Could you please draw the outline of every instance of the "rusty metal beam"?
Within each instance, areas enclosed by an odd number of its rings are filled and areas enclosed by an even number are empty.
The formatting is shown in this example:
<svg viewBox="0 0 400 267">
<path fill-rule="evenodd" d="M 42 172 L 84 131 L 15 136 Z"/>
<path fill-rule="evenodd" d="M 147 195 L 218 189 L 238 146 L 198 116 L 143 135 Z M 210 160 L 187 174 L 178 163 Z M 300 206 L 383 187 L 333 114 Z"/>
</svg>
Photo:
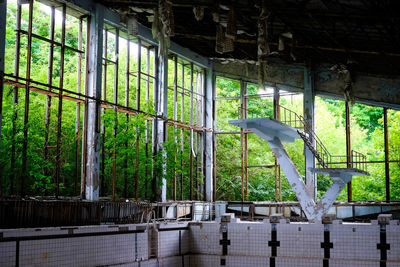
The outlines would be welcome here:
<svg viewBox="0 0 400 267">
<path fill-rule="evenodd" d="M 193 200 L 193 152 L 193 128 L 191 128 L 190 131 L 190 140 L 189 159 L 189 170 L 190 188 L 190 200 Z M 193 88 L 194 90 L 193 83 L 193 63 L 191 63 L 190 66 L 190 88 L 191 92 L 190 99 L 190 122 L 193 126 Z"/>
<path fill-rule="evenodd" d="M 280 200 L 281 198 L 281 191 L 280 168 L 276 158 L 274 158 L 274 164 L 275 184 L 275 201 L 278 202 L 278 196 Z M 275 86 L 274 88 L 273 101 L 274 115 L 274 119 L 279 120 L 280 120 L 280 107 L 279 109 L 280 101 L 280 92 L 279 88 Z M 279 176 L 279 181 L 278 178 L 278 174 Z"/>
<path fill-rule="evenodd" d="M 145 155 L 146 159 L 145 172 L 145 189 L 144 196 L 146 200 L 148 197 L 147 191 L 148 189 L 148 182 L 149 170 L 148 166 L 149 160 L 149 133 L 150 135 L 149 128 L 149 123 L 147 119 L 145 122 L 145 129 L 146 127 L 145 134 Z M 146 83 L 146 94 L 145 99 L 147 106 L 151 103 L 149 102 L 150 98 L 150 48 L 146 47 L 146 73 L 149 78 Z"/>
<path fill-rule="evenodd" d="M 385 162 L 385 177 L 386 197 L 386 202 L 390 202 L 390 180 L 389 161 L 389 144 L 388 129 L 387 112 L 387 108 L 384 108 L 384 142 Z"/>
<path fill-rule="evenodd" d="M 1 149 L 2 139 L 2 128 L 3 106 L 3 102 L 4 82 L 3 84 L 5 65 L 5 45 L 6 27 L 7 1 L 5 0 L 0 2 L 0 147 Z M 0 196 L 2 196 L 3 192 L 3 184 L 2 179 L 3 175 L 1 169 L 0 171 Z"/>
<path fill-rule="evenodd" d="M 247 131 L 243 131 L 244 139 L 244 164 L 245 168 L 244 172 L 245 178 L 245 198 L 247 202 L 248 200 L 249 194 L 248 185 L 249 181 L 248 172 L 248 135 Z M 244 96 L 243 100 L 244 110 L 244 114 L 243 112 L 244 119 L 247 119 L 248 117 L 248 100 L 246 96 L 247 94 L 247 84 L 248 83 L 244 82 L 243 94 Z"/>
<path fill-rule="evenodd" d="M 29 125 L 28 127 L 29 119 L 29 105 L 30 89 L 30 85 L 31 63 L 32 57 L 31 59 L 32 37 L 32 33 L 33 21 L 32 23 L 33 15 L 33 0 L 30 0 L 29 5 L 28 33 L 27 56 L 26 71 L 26 75 L 25 96 L 24 125 L 22 151 L 22 178 L 20 191 L 20 195 L 23 196 L 25 195 L 25 182 L 29 177 L 29 173 L 27 169 L 27 159 L 28 137 Z"/>
<path fill-rule="evenodd" d="M 245 180 L 244 175 L 245 177 L 245 172 L 246 166 L 244 160 L 244 130 L 242 127 L 240 130 L 240 148 L 241 168 L 241 201 L 244 202 L 245 198 L 244 184 Z M 239 119 L 244 119 L 245 108 L 244 97 L 245 96 L 244 89 L 246 85 L 245 84 L 243 80 L 240 80 L 240 112 L 238 120 Z"/>
<path fill-rule="evenodd" d="M 61 143 L 62 125 L 62 121 L 63 103 L 62 105 L 63 96 L 62 98 L 63 91 L 59 89 L 58 95 L 59 94 L 58 101 L 59 99 L 58 108 L 58 118 L 57 129 L 56 158 L 56 199 L 59 195 L 59 187 L 61 171 Z M 65 43 L 66 29 L 65 25 L 66 21 L 66 6 L 64 3 L 62 6 L 62 29 L 61 38 L 62 42 L 60 56 L 60 68 L 59 87 L 63 89 L 64 77 L 64 69 L 65 61 L 64 63 L 65 53 Z M 65 183 L 64 176 L 63 177 L 63 183 Z"/>
<path fill-rule="evenodd" d="M 101 124 L 101 154 L 100 177 L 100 196 L 104 196 L 106 192 L 105 187 L 105 156 L 106 158 L 105 146 L 106 126 L 104 121 L 102 121 Z M 107 68 L 108 64 L 103 64 L 103 76 L 102 95 L 102 99 L 103 101 L 107 101 Z M 103 60 L 107 59 L 108 55 L 108 31 L 106 28 L 104 31 L 104 43 Z M 102 114 L 105 115 L 106 109 L 105 107 L 102 107 Z M 112 198 L 114 199 L 115 195 L 114 194 L 114 187 L 113 185 L 113 189 Z"/>
<path fill-rule="evenodd" d="M 66 45 L 59 42 L 54 41 L 54 39 L 49 39 L 39 35 L 32 33 L 32 37 L 36 39 L 38 39 L 42 41 L 47 42 L 54 47 L 55 46 L 64 46 L 65 49 L 78 53 L 83 54 L 84 52 L 84 51 L 77 49 L 74 48 Z M 20 33 L 27 35 L 27 31 L 23 30 L 19 30 Z"/>
<path fill-rule="evenodd" d="M 80 195 L 83 200 L 86 196 L 86 180 L 87 170 L 86 166 L 87 160 L 87 143 L 88 133 L 87 129 L 88 123 L 88 101 L 89 99 L 85 96 L 88 96 L 89 86 L 89 59 L 90 39 L 91 17 L 89 16 L 87 20 L 86 35 L 86 47 L 85 52 L 86 50 L 85 59 L 85 75 L 84 108 L 83 124 L 82 131 L 82 146 L 81 169 L 81 189 Z"/>
<path fill-rule="evenodd" d="M 75 172 L 74 191 L 74 195 L 78 195 L 78 179 L 80 171 L 79 168 L 80 145 L 80 137 L 81 133 L 80 131 L 81 127 L 80 125 L 81 103 L 77 101 L 76 106 L 76 114 L 75 137 L 76 146 L 75 165 Z M 78 54 L 78 59 L 77 82 L 77 93 L 81 93 L 82 77 L 82 54 Z M 82 50 L 82 37 L 83 27 L 83 20 L 82 16 L 79 20 L 78 37 L 78 49 Z"/>
<path fill-rule="evenodd" d="M 175 123 L 178 128 L 187 129 L 187 130 L 193 127 L 194 132 L 213 132 L 212 128 L 208 128 L 203 126 L 192 125 L 189 123 L 180 121 L 176 121 L 171 119 L 166 119 L 167 124 L 173 127 Z M 69 90 L 61 89 L 55 86 L 52 86 L 53 89 L 61 90 L 65 93 L 67 93 L 70 95 L 62 94 L 63 99 L 71 100 L 72 101 L 81 103 L 85 103 L 85 99 L 90 100 L 95 100 L 95 98 L 91 96 L 83 94 L 78 94 Z M 117 110 L 120 112 L 132 115 L 145 114 L 145 119 L 150 121 L 156 118 L 165 119 L 163 116 L 153 115 L 155 114 L 149 114 L 143 111 L 139 111 L 135 109 L 117 104 Z M 44 89 L 39 88 L 34 86 L 30 86 L 30 90 L 46 95 L 50 95 L 53 97 L 58 97 L 58 93 L 54 92 L 50 92 Z M 113 109 L 115 105 L 112 102 L 99 100 L 101 108 Z M 4 79 L 4 83 L 19 87 L 20 88 L 25 88 L 26 84 L 13 81 L 8 79 Z M 35 83 L 46 86 L 46 84 L 31 80 L 30 83 Z M 21 77 L 16 78 L 21 80 L 26 81 L 26 79 Z M 5 75 L 10 77 L 15 78 L 13 75 Z M 69 96 L 71 95 L 76 95 L 76 97 Z M 80 97 L 86 98 L 81 100 Z"/>
<path fill-rule="evenodd" d="M 137 48 L 138 48 L 137 53 L 138 60 L 137 65 L 137 78 L 136 99 L 136 109 L 140 111 L 140 107 L 141 85 L 141 73 L 142 75 L 141 67 L 142 63 L 141 56 L 141 41 L 142 40 L 138 39 Z M 136 200 L 138 200 L 139 180 L 139 140 L 140 140 L 139 136 L 140 134 L 138 126 L 136 129 L 136 149 L 135 170 L 135 196 Z"/>
<path fill-rule="evenodd" d="M 351 126 L 350 113 L 350 109 L 348 101 L 346 101 L 345 104 L 346 133 L 346 152 L 347 164 L 347 168 L 351 168 L 352 164 L 351 163 Z M 349 202 L 352 201 L 352 184 L 350 180 L 347 185 L 347 190 L 348 200 Z"/>
<path fill-rule="evenodd" d="M 180 159 L 180 180 L 181 200 L 184 200 L 184 182 L 183 167 L 183 163 L 184 143 L 184 129 L 181 128 L 180 131 Z M 184 121 L 184 94 L 182 89 L 181 96 L 181 115 L 180 117 L 181 121 Z M 184 64 L 182 64 L 181 67 L 181 86 L 184 87 Z"/>
<path fill-rule="evenodd" d="M 114 109 L 113 131 L 113 159 L 112 172 L 113 178 L 112 176 L 113 186 L 113 199 L 115 202 L 116 184 L 116 156 L 117 154 L 116 147 L 117 129 L 118 125 L 117 108 L 116 103 L 117 105 L 118 95 L 118 80 L 119 58 L 119 30 L 117 27 L 115 30 L 115 54 L 114 75 L 114 92 L 113 99 L 114 105 L 113 109 Z"/>
<path fill-rule="evenodd" d="M 17 107 L 19 100 L 18 91 L 19 91 L 17 86 L 13 86 L 13 106 L 12 131 L 12 136 L 11 141 L 12 139 L 11 156 L 11 173 L 12 171 L 11 177 L 10 194 L 13 195 L 14 193 L 14 185 L 15 187 L 15 191 L 17 191 L 17 177 L 16 170 L 17 172 L 16 165 L 16 157 L 15 153 L 16 149 L 16 138 L 17 130 L 16 121 L 18 117 L 18 112 Z M 19 75 L 20 53 L 20 46 L 21 48 L 20 39 L 21 37 L 19 32 L 16 31 L 15 44 L 15 54 L 14 71 L 14 75 L 18 77 Z M 18 1 L 17 5 L 16 24 L 17 30 L 21 28 L 21 5 Z M 5 83 L 4 79 L 1 83 Z M 19 81 L 16 78 L 15 81 Z"/>
<path fill-rule="evenodd" d="M 130 36 L 128 32 L 126 42 L 127 40 L 127 53 L 126 60 L 125 81 L 125 106 L 129 108 L 129 89 L 130 81 L 129 83 L 130 73 L 130 42 Z M 128 198 L 128 176 L 127 172 L 128 166 L 128 156 L 126 152 L 124 162 L 124 198 Z M 128 132 L 129 128 L 128 123 L 129 125 L 129 115 L 127 112 L 126 117 L 126 124 L 127 122 L 126 132 Z M 125 148 L 127 152 L 128 150 L 128 141 L 125 142 Z"/>
<path fill-rule="evenodd" d="M 176 169 L 177 161 L 178 148 L 177 141 L 177 130 L 176 123 L 174 123 L 174 129 L 173 133 L 174 137 L 174 142 L 176 149 L 175 153 L 174 154 L 174 168 L 173 189 L 173 198 L 175 202 L 177 198 L 177 167 Z M 174 61 L 174 98 L 173 117 L 176 122 L 177 120 L 177 91 L 178 83 L 177 85 L 178 73 L 178 67 L 177 56 L 175 56 Z"/>
</svg>

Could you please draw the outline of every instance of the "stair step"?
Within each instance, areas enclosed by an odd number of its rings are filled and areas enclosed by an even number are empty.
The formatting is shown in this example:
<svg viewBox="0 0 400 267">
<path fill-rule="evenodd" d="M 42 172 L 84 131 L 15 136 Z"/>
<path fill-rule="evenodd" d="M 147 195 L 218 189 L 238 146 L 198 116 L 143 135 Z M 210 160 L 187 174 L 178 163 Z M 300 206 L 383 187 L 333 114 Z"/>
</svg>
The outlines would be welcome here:
<svg viewBox="0 0 400 267">
<path fill-rule="evenodd" d="M 304 142 L 310 150 L 314 156 L 320 164 L 322 166 L 325 168 L 327 168 L 327 164 L 326 164 L 321 156 L 313 145 L 310 139 L 303 133 L 299 131 L 298 132 L 298 133 L 303 140 Z"/>
</svg>

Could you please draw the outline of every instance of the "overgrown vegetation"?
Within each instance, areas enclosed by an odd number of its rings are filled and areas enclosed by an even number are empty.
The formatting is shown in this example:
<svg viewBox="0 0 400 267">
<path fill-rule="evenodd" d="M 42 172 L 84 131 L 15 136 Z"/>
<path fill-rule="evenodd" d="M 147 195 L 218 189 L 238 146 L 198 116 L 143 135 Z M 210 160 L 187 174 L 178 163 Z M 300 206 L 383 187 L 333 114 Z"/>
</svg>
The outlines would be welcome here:
<svg viewBox="0 0 400 267">
<path fill-rule="evenodd" d="M 25 89 L 18 89 L 18 104 L 13 105 L 13 86 L 5 85 L 3 108 L 4 112 L 0 156 L 1 191 L 3 195 L 17 194 L 21 178 L 22 154 L 23 128 L 29 127 L 28 152 L 28 166 L 27 195 L 55 195 L 55 178 L 58 98 L 52 98 L 49 134 L 48 158 L 44 153 L 46 95 L 31 91 L 28 125 L 24 126 Z M 150 198 L 153 193 L 151 182 L 153 175 L 162 172 L 163 163 L 162 155 L 152 155 L 152 125 L 143 115 L 126 117 L 122 112 L 116 115 L 112 109 L 106 109 L 102 115 L 104 150 L 104 169 L 101 173 L 104 185 L 101 190 L 102 196 L 110 196 L 112 191 L 113 154 L 116 150 L 116 197 L 122 197 L 126 177 L 128 197 L 135 197 L 135 175 L 139 176 L 139 198 Z M 167 158 L 168 199 L 172 197 L 173 178 L 177 179 L 178 198 L 189 199 L 189 155 L 193 153 L 194 167 L 195 196 L 202 184 L 201 153 L 190 151 L 189 130 L 183 130 L 184 146 L 181 154 L 180 129 L 175 132 L 170 126 L 165 151 Z M 355 104 L 351 109 L 351 127 L 352 148 L 367 155 L 367 160 L 384 161 L 383 122 L 383 109 L 359 104 Z M 217 198 L 223 200 L 241 200 L 240 134 L 217 134 Z M 77 185 L 79 195 L 81 152 L 81 140 L 76 152 L 77 135 L 75 131 L 75 119 L 76 102 L 63 100 L 60 195 L 75 196 L 75 178 L 79 179 Z M 333 155 L 345 155 L 345 122 L 343 101 L 339 101 L 316 97 L 316 124 L 317 134 Z M 385 200 L 385 168 L 383 163 L 368 164 L 369 177 L 355 177 L 353 184 L 353 200 Z M 274 168 L 262 167 L 249 168 L 249 200 L 260 201 L 275 199 L 275 187 Z M 274 159 L 268 144 L 253 134 L 249 134 L 248 149 L 248 166 L 274 165 Z M 32 45 L 32 79 L 47 84 L 48 44 L 34 38 Z M 6 58 L 6 73 L 14 73 L 16 2 L 9 1 L 7 13 Z M 217 100 L 217 130 L 233 131 L 238 129 L 228 124 L 228 120 L 238 118 L 239 99 Z M 400 160 L 400 113 L 388 109 L 389 145 L 389 160 Z M 33 33 L 49 37 L 50 20 L 48 9 L 35 2 Z M 75 92 L 77 87 L 77 53 L 66 52 L 64 88 Z M 273 116 L 272 98 L 248 98 L 248 110 L 256 116 Z M 217 78 L 217 96 L 228 97 L 240 97 L 240 83 L 229 79 Z M 300 173 L 304 176 L 303 142 L 298 140 L 294 143 L 285 145 Z M 400 200 L 400 163 L 390 163 L 391 200 Z M 67 16 L 67 45 L 77 48 L 78 19 Z M 125 104 L 125 60 L 120 60 L 118 76 L 118 104 Z M 302 95 L 282 97 L 280 104 L 302 114 Z M 25 78 L 27 38 L 23 33 L 21 39 L 20 69 L 19 76 Z M 113 101 L 114 66 L 107 65 L 107 101 Z M 55 46 L 54 53 L 53 85 L 59 86 L 60 47 Z M 141 92 L 141 109 L 154 115 L 152 89 L 150 89 L 149 101 L 145 101 L 145 91 Z M 282 200 L 296 200 L 295 196 L 282 173 Z M 130 85 L 129 103 L 135 108 L 137 79 L 132 76 L 129 81 Z M 318 176 L 319 194 L 323 194 L 330 185 L 330 177 Z M 108 58 L 113 59 L 115 48 L 113 35 L 109 35 Z M 261 94 L 259 86 L 248 84 L 248 95 Z M 22 29 L 27 30 L 28 15 L 27 8 L 23 8 L 22 19 Z M 126 45 L 120 44 L 119 59 L 127 58 Z M 184 120 L 189 121 L 190 105 L 184 101 Z M 169 94 L 168 114 L 173 114 L 173 95 Z M 56 25 L 56 41 L 61 39 L 61 26 L 59 20 Z M 155 67 L 142 58 L 142 71 L 149 65 L 151 74 Z M 173 61 L 169 65 L 170 87 L 174 78 Z M 137 70 L 137 61 L 133 55 L 131 62 L 131 70 Z M 200 143 L 203 134 L 194 133 L 196 142 Z M 81 105 L 79 129 L 82 129 L 83 109 Z M 182 191 L 178 184 L 182 174 L 184 181 Z M 347 195 L 345 189 L 338 198 L 345 200 Z M 185 87 L 190 89 L 189 79 L 184 79 Z M 139 150 L 136 154 L 136 139 L 139 143 Z M 11 162 L 13 149 L 15 153 L 15 161 Z M 146 82 L 142 81 L 141 89 L 146 87 Z M 188 75 L 189 70 L 186 66 L 183 71 Z M 150 129 L 146 138 L 147 124 Z M 182 103 L 178 100 L 178 111 Z M 179 69 L 178 80 L 182 74 Z"/>
</svg>

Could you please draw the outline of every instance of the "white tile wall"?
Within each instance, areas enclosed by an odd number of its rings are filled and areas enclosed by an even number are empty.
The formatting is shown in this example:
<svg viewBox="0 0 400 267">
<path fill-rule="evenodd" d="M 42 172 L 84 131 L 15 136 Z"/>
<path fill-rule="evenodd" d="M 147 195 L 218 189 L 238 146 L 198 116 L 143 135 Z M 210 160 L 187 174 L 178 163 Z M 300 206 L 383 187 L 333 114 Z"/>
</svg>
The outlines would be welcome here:
<svg viewBox="0 0 400 267">
<path fill-rule="evenodd" d="M 135 261 L 135 234 L 120 234 L 118 235 L 83 237 L 58 239 L 23 241 L 20 242 L 20 262 L 21 266 L 33 265 L 40 266 L 91 266 L 130 262 Z M 147 233 L 137 233 L 137 244 L 146 244 L 146 246 L 138 246 L 137 254 L 139 258 L 148 259 L 147 244 Z"/>
<path fill-rule="evenodd" d="M 6 267 L 11 266 L 15 266 L 16 244 L 16 242 L 0 242 L 0 266 Z"/>
<path fill-rule="evenodd" d="M 281 224 L 277 224 L 277 240 L 280 241 L 280 245 L 277 249 L 277 257 L 296 257 L 319 258 L 323 258 L 323 249 L 321 249 L 321 244 L 324 240 L 324 226 L 321 224 L 283 224 L 279 223 Z"/>
<path fill-rule="evenodd" d="M 261 257 L 270 256 L 272 250 L 268 246 L 268 241 L 270 240 L 271 228 L 271 224 L 261 223 L 240 223 L 228 223 L 228 239 L 232 243 L 228 247 L 228 255 L 232 255 L 241 256 L 245 255 L 252 256 L 259 256 Z"/>
<path fill-rule="evenodd" d="M 297 258 L 293 258 L 277 257 L 276 259 L 275 257 L 275 262 L 276 266 L 283 267 L 290 267 L 294 266 L 299 267 L 319 267 L 323 266 L 323 262 L 321 259 L 317 259 Z"/>
<path fill-rule="evenodd" d="M 387 256 L 389 261 L 390 260 L 397 261 L 398 266 L 400 266 L 400 224 L 396 224 L 392 223 L 394 224 L 388 225 L 386 227 L 387 237 L 387 241 L 390 245 L 390 250 L 387 251 Z"/>
<path fill-rule="evenodd" d="M 222 235 L 220 232 L 220 224 L 215 222 L 205 222 L 200 225 L 190 225 L 190 247 L 191 253 L 198 254 L 222 255 L 222 247 L 218 241 L 222 239 Z"/>
<path fill-rule="evenodd" d="M 166 257 L 180 255 L 179 248 L 179 232 L 181 232 L 181 254 L 186 254 L 190 251 L 189 238 L 189 230 L 179 230 L 181 231 L 175 230 L 177 231 L 161 231 L 157 232 L 158 238 L 158 242 L 157 253 L 158 257 Z"/>
<path fill-rule="evenodd" d="M 137 251 L 138 259 L 136 259 L 135 234 L 123 234 L 102 236 L 24 241 L 20 241 L 20 266 L 89 266 L 104 265 L 142 267 L 146 266 L 150 267 L 173 266 L 182 267 L 182 258 L 179 254 L 179 229 L 171 231 L 155 231 L 154 247 L 158 255 L 157 259 L 149 259 L 149 246 L 148 233 L 137 233 Z M 355 266 L 366 267 L 379 265 L 380 253 L 376 246 L 380 241 L 380 226 L 375 222 L 368 224 L 348 223 L 340 224 L 336 222 L 330 226 L 330 240 L 333 244 L 334 248 L 330 250 L 330 266 Z M 277 225 L 277 238 L 281 245 L 277 248 L 276 266 L 321 266 L 324 253 L 320 243 L 324 241 L 324 225 L 320 224 L 296 223 L 286 223 L 282 222 Z M 238 222 L 228 223 L 228 238 L 232 244 L 228 246 L 228 255 L 224 257 L 226 261 L 226 266 L 269 266 L 271 250 L 267 242 L 271 240 L 271 225 L 267 222 Z M 184 266 L 219 266 L 222 253 L 220 223 L 214 222 L 203 222 L 198 224 L 189 224 L 189 230 L 181 230 L 181 252 L 184 256 Z M 400 226 L 397 221 L 392 221 L 387 227 L 387 241 L 390 245 L 387 266 L 400 266 Z M 68 229 L 52 228 L 42 228 L 44 229 L 0 230 L 4 237 L 41 235 L 45 234 L 49 235 L 67 233 Z M 15 266 L 15 242 L 0 242 L 0 266 Z M 118 227 L 100 226 L 74 228 L 74 233 L 102 232 L 118 231 Z M 160 228 L 179 227 L 174 224 L 162 224 Z M 136 225 L 120 225 L 131 230 L 136 229 Z"/>
<path fill-rule="evenodd" d="M 331 259 L 363 259 L 380 260 L 380 252 L 377 248 L 377 244 L 380 243 L 380 229 L 378 225 L 360 224 L 341 224 L 336 225 L 332 225 L 330 236 L 331 241 L 334 247 L 330 252 Z"/>
<path fill-rule="evenodd" d="M 249 257 L 239 256 L 227 256 L 226 259 L 226 266 L 233 267 L 246 267 L 265 266 L 269 266 L 269 258 L 265 257 L 257 257 L 253 256 Z"/>
<path fill-rule="evenodd" d="M 220 258 L 222 257 L 215 255 L 192 255 L 194 254 L 190 255 L 190 267 L 203 267 L 220 266 Z"/>
<path fill-rule="evenodd" d="M 330 259 L 329 262 L 329 267 L 341 267 L 345 266 L 364 267 L 373 267 L 380 266 L 380 262 L 379 261 L 369 260 L 352 260 L 344 259 L 340 260 L 336 259 Z"/>
</svg>

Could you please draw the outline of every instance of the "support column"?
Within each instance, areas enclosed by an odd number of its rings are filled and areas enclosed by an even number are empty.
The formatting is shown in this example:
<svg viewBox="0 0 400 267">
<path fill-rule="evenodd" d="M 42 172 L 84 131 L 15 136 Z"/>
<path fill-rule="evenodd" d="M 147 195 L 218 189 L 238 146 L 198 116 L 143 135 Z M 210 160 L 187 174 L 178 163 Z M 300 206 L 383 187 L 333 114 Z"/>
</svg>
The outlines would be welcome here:
<svg viewBox="0 0 400 267">
<path fill-rule="evenodd" d="M 166 159 L 167 155 L 163 148 L 164 141 L 166 140 L 167 134 L 167 106 L 168 96 L 167 98 L 168 90 L 168 52 L 166 48 L 163 55 L 159 46 L 158 51 L 158 57 L 156 57 L 156 68 L 157 86 L 155 87 L 154 98 L 154 102 L 158 117 L 153 120 L 153 153 L 156 155 L 163 152 L 162 159 L 161 170 L 155 172 L 155 175 L 153 181 L 153 192 L 156 192 L 155 200 L 158 201 L 165 202 L 167 189 L 166 180 L 167 170 Z"/>
<path fill-rule="evenodd" d="M 86 177 L 85 195 L 88 200 L 99 200 L 99 180 L 100 158 L 100 109 L 101 89 L 102 67 L 103 32 L 103 22 L 104 12 L 103 8 L 100 4 L 96 4 L 95 12 L 91 14 L 89 29 L 90 29 L 89 41 L 89 55 L 87 84 L 88 88 L 88 95 L 94 99 L 88 99 L 87 132 Z"/>
<path fill-rule="evenodd" d="M 350 117 L 350 110 L 349 103 L 347 100 L 345 103 L 345 107 L 346 127 L 346 156 L 347 168 L 352 168 L 351 148 L 351 129 L 350 122 L 351 124 Z M 349 183 L 348 182 L 347 187 L 348 201 L 352 201 L 352 184 L 350 180 Z"/>
<path fill-rule="evenodd" d="M 315 99 L 314 88 L 314 84 L 313 73 L 310 66 L 306 66 L 304 70 L 304 101 L 303 99 L 304 107 L 304 118 L 306 123 L 311 127 L 310 131 L 315 131 L 314 104 Z M 317 192 L 317 181 L 316 174 L 312 170 L 316 165 L 315 158 L 313 154 L 306 144 L 304 144 L 305 164 L 305 168 L 306 186 L 310 196 L 316 202 Z M 315 140 L 310 140 L 312 143 L 315 148 Z M 313 134 L 309 134 L 310 138 Z"/>
<path fill-rule="evenodd" d="M 389 161 L 389 152 L 388 145 L 389 141 L 388 134 L 388 129 L 387 112 L 387 108 L 384 108 L 384 140 L 385 160 L 385 177 L 386 197 L 386 202 L 390 202 L 390 180 Z"/>
<path fill-rule="evenodd" d="M 2 137 L 1 133 L 2 127 L 2 121 L 3 113 L 2 109 L 3 103 L 3 98 L 4 84 L 3 80 L 4 76 L 4 69 L 5 63 L 4 65 L 5 57 L 5 48 L 6 26 L 6 17 L 7 1 L 5 0 L 4 1 L 0 1 L 0 149 L 1 147 L 1 143 Z M 2 174 L 0 169 L 0 196 L 1 196 L 3 192 L 2 183 Z"/>
<path fill-rule="evenodd" d="M 4 83 L 3 83 L 5 63 L 5 48 L 6 26 L 6 18 L 7 4 L 7 0 L 3 0 L 5 1 L 0 1 L 0 146 L 1 144 L 2 136 L 1 138 L 2 122 L 3 113 L 2 109 L 3 103 L 3 99 Z"/>
<path fill-rule="evenodd" d="M 210 130 L 206 130 L 204 134 L 205 136 L 204 148 L 205 164 L 204 168 L 205 184 L 204 183 L 205 191 L 205 201 L 216 201 L 213 198 L 214 185 L 213 176 L 213 153 L 214 155 L 213 146 L 213 134 Z M 207 68 L 206 71 L 205 94 L 205 110 L 204 108 L 205 118 L 204 124 L 207 129 L 213 129 L 213 126 L 213 79 L 214 79 L 213 74 L 212 68 Z"/>
<path fill-rule="evenodd" d="M 275 176 L 275 200 L 277 203 L 279 198 L 279 201 L 282 201 L 281 186 L 281 182 L 280 167 L 278 163 L 276 157 L 274 162 Z M 274 96 L 273 101 L 274 115 L 274 119 L 280 121 L 280 91 L 278 87 L 274 86 Z"/>
</svg>

